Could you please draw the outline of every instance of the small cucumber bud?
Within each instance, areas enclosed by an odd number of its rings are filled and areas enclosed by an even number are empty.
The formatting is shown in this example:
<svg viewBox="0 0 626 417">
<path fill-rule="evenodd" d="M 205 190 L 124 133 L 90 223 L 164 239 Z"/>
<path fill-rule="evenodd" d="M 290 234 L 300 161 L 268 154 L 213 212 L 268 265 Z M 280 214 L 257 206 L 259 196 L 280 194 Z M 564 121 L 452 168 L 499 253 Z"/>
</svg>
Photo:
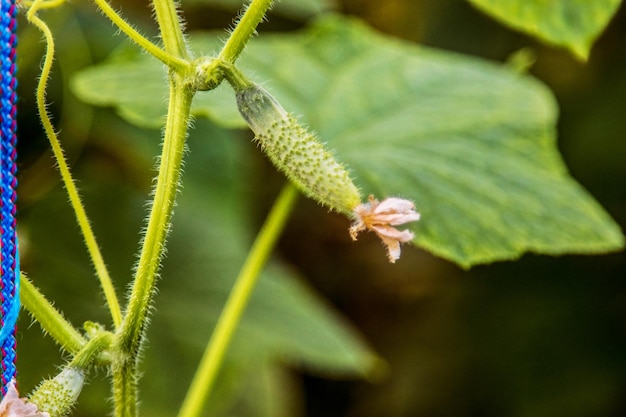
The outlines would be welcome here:
<svg viewBox="0 0 626 417">
<path fill-rule="evenodd" d="M 75 367 L 69 366 L 64 369 L 57 375 L 53 378 L 42 382 L 38 388 L 32 393 L 29 399 L 29 403 L 34 404 L 41 413 L 48 413 L 50 417 L 65 417 L 70 411 L 74 405 L 81 391 L 84 381 L 84 374 L 82 370 Z"/>
<path fill-rule="evenodd" d="M 237 103 L 240 112 L 256 136 L 255 138 L 275 166 L 286 175 L 305 194 L 334 210 L 351 215 L 361 201 L 359 190 L 352 181 L 346 168 L 335 159 L 332 153 L 323 146 L 312 133 L 302 126 L 294 116 L 290 114 L 263 88 L 252 84 L 237 91 Z"/>
</svg>

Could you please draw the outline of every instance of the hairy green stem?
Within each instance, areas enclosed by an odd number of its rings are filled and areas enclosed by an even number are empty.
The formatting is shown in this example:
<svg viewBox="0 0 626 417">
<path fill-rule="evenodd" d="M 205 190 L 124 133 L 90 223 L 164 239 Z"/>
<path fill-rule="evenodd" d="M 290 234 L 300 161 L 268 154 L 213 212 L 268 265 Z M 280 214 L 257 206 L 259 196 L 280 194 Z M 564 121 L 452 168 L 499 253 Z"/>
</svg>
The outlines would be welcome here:
<svg viewBox="0 0 626 417">
<path fill-rule="evenodd" d="M 182 163 L 193 92 L 181 78 L 174 74 L 170 78 L 170 91 L 169 106 L 159 170 L 149 219 L 125 316 L 117 337 L 118 358 L 113 367 L 115 411 L 117 417 L 131 417 L 136 415 L 137 373 L 138 358 L 151 302 L 156 290 L 155 285 L 168 233 L 181 172 Z"/>
<path fill-rule="evenodd" d="M 83 337 L 44 296 L 23 273 L 20 276 L 20 296 L 22 305 L 27 309 L 32 316 L 49 335 L 65 350 L 71 353 L 76 353 L 82 349 L 87 342 Z"/>
<path fill-rule="evenodd" d="M 166 52 L 176 57 L 186 59 L 188 55 L 181 26 L 180 20 L 176 6 L 176 2 L 172 0 L 152 0 L 152 1 L 160 31 Z"/>
<path fill-rule="evenodd" d="M 202 358 L 179 413 L 177 417 L 196 417 L 200 416 L 205 403 L 214 385 L 225 354 L 247 305 L 262 270 L 282 231 L 296 199 L 298 192 L 292 184 L 287 184 L 276 201 L 251 249 L 219 318 L 213 334 Z"/>
<path fill-rule="evenodd" d="M 112 22 L 116 26 L 132 40 L 138 45 L 165 64 L 170 68 L 176 69 L 180 71 L 189 67 L 189 63 L 185 60 L 165 51 L 147 39 L 137 31 L 118 14 L 109 4 L 106 0 L 93 0 L 100 9 Z"/>
<path fill-rule="evenodd" d="M 103 331 L 96 335 L 88 341 L 85 345 L 73 358 L 69 365 L 77 368 L 84 369 L 88 367 L 93 362 L 98 359 L 100 354 L 107 349 L 111 347 L 114 337 L 112 333 Z"/>
<path fill-rule="evenodd" d="M 264 19 L 266 13 L 272 4 L 272 0 L 252 0 L 245 11 L 217 58 L 233 64 L 242 52 L 250 38 L 253 36 L 259 23 Z"/>
<path fill-rule="evenodd" d="M 245 77 L 245 76 L 234 64 L 224 61 L 220 61 L 220 67 L 224 76 L 236 92 L 239 92 L 245 89 L 253 86 L 253 83 Z"/>
</svg>

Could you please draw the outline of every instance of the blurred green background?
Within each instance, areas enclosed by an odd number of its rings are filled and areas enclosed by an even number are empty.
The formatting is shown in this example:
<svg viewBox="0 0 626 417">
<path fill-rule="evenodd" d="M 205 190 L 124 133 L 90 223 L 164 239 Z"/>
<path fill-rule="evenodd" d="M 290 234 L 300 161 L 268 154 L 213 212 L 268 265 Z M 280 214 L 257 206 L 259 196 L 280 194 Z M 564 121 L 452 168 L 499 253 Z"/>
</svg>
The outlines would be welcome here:
<svg viewBox="0 0 626 417">
<path fill-rule="evenodd" d="M 388 365 L 388 373 L 370 381 L 337 377 L 291 364 L 282 370 L 283 397 L 273 392 L 293 416 L 405 417 L 470 416 L 626 416 L 626 254 L 551 257 L 526 254 L 521 260 L 473 268 L 468 272 L 416 248 L 406 248 L 398 265 L 388 265 L 376 237 L 366 236 L 353 245 L 345 231 L 345 220 L 302 198 L 279 245 L 278 256 L 353 324 Z M 595 45 L 588 63 L 581 63 L 566 52 L 507 29 L 460 0 L 346 0 L 334 6 L 341 12 L 360 17 L 382 32 L 425 45 L 499 61 L 523 47 L 532 47 L 537 59 L 530 72 L 551 87 L 560 105 L 559 146 L 571 172 L 624 228 L 626 216 L 626 6 L 622 8 Z M 57 39 L 58 57 L 48 95 L 51 110 L 84 197 L 120 294 L 130 278 L 159 142 L 159 131 L 137 129 L 118 118 L 111 110 L 89 107 L 73 97 L 67 85 L 73 73 L 103 59 L 121 42 L 122 36 L 112 36 L 112 26 L 85 1 L 46 15 Z M 224 134 L 222 145 L 190 153 L 186 177 L 207 178 L 205 190 L 193 184 L 182 190 L 230 200 L 224 209 L 208 208 L 208 219 L 196 218 L 206 207 L 181 204 L 180 211 L 198 223 L 188 222 L 177 214 L 146 354 L 146 376 L 157 380 L 162 366 L 164 378 L 142 390 L 142 404 L 146 415 L 171 415 L 170 406 L 181 398 L 202 348 L 201 342 L 162 335 L 184 333 L 173 321 L 159 319 L 159 313 L 194 308 L 196 304 L 176 303 L 178 291 L 194 292 L 195 288 L 176 289 L 177 274 L 194 270 L 186 260 L 196 225 L 225 223 L 251 234 L 257 230 L 283 181 L 253 146 L 231 149 L 231 137 Z M 86 255 L 36 115 L 33 94 L 43 47 L 38 33 L 20 21 L 19 96 L 20 239 L 24 269 L 75 325 L 87 319 L 108 322 L 99 292 Z M 29 390 L 63 363 L 57 347 L 23 314 L 19 332 L 20 383 L 23 390 Z M 214 6 L 183 0 L 188 30 L 221 29 L 230 26 L 237 11 L 226 1 Z M 105 374 L 101 372 L 85 390 L 76 415 L 103 415 L 107 413 Z M 305 25 L 309 16 L 296 10 L 277 9 L 260 28 L 262 32 L 295 30 Z M 226 164 L 236 164 L 256 174 L 233 187 L 228 197 L 213 192 L 211 183 L 230 184 L 235 179 L 210 166 L 213 157 Z M 116 3 L 144 34 L 157 34 L 146 2 L 127 1 Z M 207 121 L 198 121 L 189 141 L 207 132 L 223 135 Z M 229 224 L 230 209 L 245 211 L 249 225 Z M 226 415 L 259 415 L 241 405 Z M 219 270 L 218 255 L 206 263 Z M 198 256 L 211 258 L 211 250 Z"/>
</svg>

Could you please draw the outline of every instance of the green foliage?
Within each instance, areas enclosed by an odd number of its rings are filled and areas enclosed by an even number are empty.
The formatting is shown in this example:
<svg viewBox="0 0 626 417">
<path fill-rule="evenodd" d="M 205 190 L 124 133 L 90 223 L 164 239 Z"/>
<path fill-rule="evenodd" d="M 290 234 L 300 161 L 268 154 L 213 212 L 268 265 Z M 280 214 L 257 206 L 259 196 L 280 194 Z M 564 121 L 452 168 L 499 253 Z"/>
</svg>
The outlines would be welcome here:
<svg viewBox="0 0 626 417">
<path fill-rule="evenodd" d="M 384 197 L 397 195 L 414 200 L 424 219 L 413 226 L 417 244 L 464 267 L 517 257 L 526 251 L 554 254 L 573 253 L 596 253 L 619 249 L 623 246 L 623 235 L 617 226 L 597 203 L 569 176 L 555 146 L 556 105 L 550 92 L 537 80 L 482 60 L 402 43 L 380 35 L 358 22 L 334 16 L 320 20 L 307 31 L 299 34 L 266 36 L 252 43 L 241 61 L 241 67 L 253 71 L 260 81 L 267 80 L 267 86 L 286 108 L 304 114 L 304 118 L 351 168 L 365 195 L 369 193 Z M 163 92 L 155 88 L 144 89 L 139 77 L 152 86 L 157 77 L 159 65 L 139 55 L 126 55 L 127 62 L 111 61 L 80 74 L 74 83 L 76 94 L 93 104 L 113 104 L 129 121 L 157 125 L 155 117 Z M 219 93 L 199 93 L 193 108 L 196 115 L 208 115 L 217 122 L 223 116 L 227 128 L 237 121 L 235 106 L 225 85 Z M 215 37 L 195 35 L 192 42 L 196 50 L 209 51 L 215 48 Z M 128 71 L 132 67 L 145 69 L 143 73 Z"/>
<path fill-rule="evenodd" d="M 200 353 L 209 336 L 251 242 L 253 230 L 251 214 L 255 212 L 248 197 L 246 143 L 234 134 L 202 121 L 192 131 L 184 179 L 184 190 L 179 199 L 157 304 L 159 312 L 153 320 L 149 336 L 150 348 L 146 351 L 145 378 L 141 388 L 147 392 L 161 392 L 164 381 L 180 381 L 161 402 L 144 406 L 147 415 L 166 416 L 174 414 L 187 387 Z M 277 392 L 274 396 L 256 405 L 260 411 L 281 396 L 279 387 L 285 383 L 278 365 L 286 363 L 321 375 L 349 377 L 370 377 L 381 361 L 351 327 L 307 286 L 293 269 L 276 259 L 260 280 L 233 345 L 211 406 L 214 413 L 224 412 L 238 402 L 253 402 L 256 375 L 265 375 L 268 384 L 261 387 Z M 99 317 L 98 293 L 93 288 L 87 258 L 75 254 L 82 253 L 80 238 L 74 229 L 73 220 L 65 208 L 63 193 L 59 190 L 27 213 L 24 219 L 32 242 L 28 251 L 40 261 L 31 270 L 33 276 L 45 276 L 47 280 L 66 282 L 58 290 L 60 298 L 65 292 L 94 294 L 73 305 L 73 315 L 80 317 Z M 92 181 L 85 198 L 103 245 L 105 255 L 118 277 L 132 266 L 131 254 L 142 219 L 144 189 L 124 186 L 118 181 Z M 116 144 L 132 154 L 146 156 L 146 146 L 155 152 L 155 136 L 142 134 Z M 172 350 L 161 350 L 166 346 L 180 346 L 176 350 L 177 359 L 172 361 Z M 50 223 L 49 216 L 53 216 L 58 220 Z"/>
<path fill-rule="evenodd" d="M 584 60 L 588 58 L 592 44 L 604 29 L 621 4 L 621 0 L 474 0 L 467 0 L 472 4 L 504 23 L 514 28 L 530 34 L 550 43 L 566 47 L 579 58 Z"/>
<path fill-rule="evenodd" d="M 616 223 L 569 174 L 556 148 L 557 105 L 552 93 L 537 79 L 493 62 L 414 45 L 383 36 L 357 20 L 334 15 L 321 18 L 304 31 L 261 36 L 252 41 L 236 65 L 273 93 L 287 110 L 301 115 L 348 165 L 364 194 L 413 198 L 424 220 L 412 225 L 416 244 L 463 267 L 515 258 L 528 251 L 547 254 L 600 253 L 622 249 L 625 238 Z M 198 118 L 190 132 L 185 171 L 159 288 L 142 367 L 142 413 L 157 417 L 174 415 L 192 378 L 197 360 L 218 319 L 265 210 L 258 201 L 256 150 L 237 129 L 247 126 L 236 110 L 233 90 L 225 83 L 214 91 L 195 94 L 191 113 Z M 351 247 L 350 254 L 363 253 L 342 278 L 354 302 L 363 291 L 372 293 L 365 304 L 369 321 L 385 328 L 376 345 L 406 358 L 391 371 L 400 388 L 391 395 L 380 389 L 383 406 L 363 406 L 361 415 L 400 416 L 450 394 L 449 414 L 458 415 L 464 401 L 485 386 L 489 397 L 508 389 L 490 386 L 489 371 L 504 379 L 518 372 L 525 384 L 514 386 L 511 405 L 519 415 L 542 415 L 527 397 L 554 391 L 552 375 L 541 389 L 523 391 L 538 381 L 527 372 L 545 372 L 562 356 L 559 350 L 545 366 L 534 357 L 545 353 L 535 351 L 559 329 L 563 312 L 570 312 L 578 324 L 585 311 L 558 304 L 565 293 L 560 285 L 551 299 L 538 302 L 534 291 L 508 290 L 498 306 L 498 293 L 466 293 L 475 305 L 458 328 L 446 321 L 424 326 L 396 305 L 428 293 L 458 271 L 422 254 L 418 270 L 409 258 L 403 273 L 375 265 L 359 242 Z M 283 365 L 319 375 L 342 378 L 375 378 L 386 366 L 350 325 L 305 284 L 298 269 L 276 256 L 264 271 L 226 357 L 206 410 L 207 415 L 287 417 L 300 414 L 299 389 Z M 157 146 L 157 130 L 139 130 L 100 118 L 104 111 L 95 109 L 99 151 L 114 162 L 92 159 L 92 142 L 80 163 L 88 172 L 78 176 L 91 219 L 118 288 L 127 284 L 149 187 L 144 180 Z M 98 320 L 109 323 L 62 192 L 57 190 L 21 215 L 24 263 L 36 284 L 68 311 L 68 321 Z M 126 46 L 117 50 L 106 62 L 86 69 L 72 79 L 72 90 L 89 104 L 114 107 L 123 118 L 140 128 L 161 129 L 167 112 L 167 69 L 152 57 Z M 536 13 L 537 2 L 501 3 L 506 18 L 531 22 L 540 38 L 568 46 L 583 58 L 618 4 L 604 6 L 605 16 L 588 11 L 600 3 L 560 3 L 565 16 L 555 33 L 550 13 Z M 558 415 L 571 392 L 589 393 L 569 408 L 591 410 L 616 398 L 612 372 L 597 373 L 596 365 L 575 366 L 583 361 L 576 356 L 562 368 L 598 386 L 595 392 L 576 380 L 543 408 L 544 415 Z M 428 370 L 459 366 L 460 356 L 480 375 L 468 384 L 470 394 L 439 387 L 437 378 L 424 377 Z M 109 412 L 102 400 L 110 391 L 88 385 L 77 410 L 87 416 Z M 308 16 L 328 7 L 329 1 L 284 1 L 276 7 L 290 17 Z M 188 37 L 196 57 L 218 51 L 225 35 L 199 32 Z M 296 235 L 307 256 L 304 268 L 315 269 L 324 244 L 310 235 Z M 30 344 L 21 362 L 40 373 L 50 365 L 39 344 Z M 472 330 L 479 335 L 476 352 L 459 350 L 459 357 L 447 356 L 452 345 Z M 432 304 L 445 315 L 455 310 L 436 297 L 432 303 L 417 303 L 420 319 Z M 490 322 L 500 337 L 495 343 L 474 328 Z M 442 336 L 444 347 L 424 344 L 424 329 Z M 503 365 L 492 358 L 503 353 L 498 340 L 511 344 Z M 332 265 L 320 268 L 336 286 L 341 285 Z M 549 326 L 538 326 L 552 310 L 558 313 Z M 393 309 L 383 300 L 394 287 Z M 529 369 L 518 349 L 531 356 Z M 236 4 L 229 0 L 214 0 L 206 4 Z M 586 22 L 597 18 L 592 36 Z M 343 266 L 351 255 L 336 254 Z M 385 280 L 381 294 L 372 283 Z M 308 227 L 335 235 L 317 224 Z M 339 225 L 347 235 L 348 219 Z M 199 5 L 205 1 L 190 0 L 184 4 Z M 511 326 L 501 330 L 503 316 Z M 77 105 L 71 115 L 84 114 Z M 585 38 L 575 42 L 574 31 Z M 382 247 L 377 253 L 384 263 Z M 505 270 L 497 278 L 511 275 Z"/>
</svg>

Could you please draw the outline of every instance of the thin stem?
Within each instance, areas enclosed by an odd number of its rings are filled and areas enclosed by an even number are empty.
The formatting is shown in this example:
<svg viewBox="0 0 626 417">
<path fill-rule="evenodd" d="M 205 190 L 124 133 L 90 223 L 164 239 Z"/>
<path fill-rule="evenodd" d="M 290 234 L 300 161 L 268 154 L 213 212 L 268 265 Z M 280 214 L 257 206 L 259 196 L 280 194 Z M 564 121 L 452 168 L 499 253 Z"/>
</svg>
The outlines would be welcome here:
<svg viewBox="0 0 626 417">
<path fill-rule="evenodd" d="M 27 19 L 43 32 L 46 42 L 46 51 L 36 94 L 38 110 L 46 135 L 50 142 L 60 172 L 78 223 L 84 238 L 86 246 L 92 261 L 112 317 L 113 322 L 116 327 L 121 324 L 121 309 L 108 271 L 86 213 L 59 141 L 46 108 L 45 95 L 54 55 L 54 39 L 49 28 L 36 14 L 40 0 L 36 0 L 27 13 Z"/>
<path fill-rule="evenodd" d="M 165 64 L 170 68 L 180 71 L 184 71 L 190 67 L 189 63 L 185 59 L 181 59 L 177 54 L 168 53 L 151 42 L 138 32 L 119 15 L 109 4 L 106 0 L 93 0 L 96 4 L 111 21 L 134 42 Z"/>
<path fill-rule="evenodd" d="M 49 335 L 65 350 L 71 353 L 76 353 L 82 349 L 87 342 L 83 337 L 44 296 L 23 273 L 20 276 L 20 297 L 22 305 L 27 309 L 32 316 Z"/>
<path fill-rule="evenodd" d="M 170 97 L 159 171 L 152 206 L 129 301 L 122 325 L 118 332 L 117 342 L 120 355 L 113 368 L 115 411 L 117 417 L 130 417 L 136 415 L 137 373 L 138 358 L 151 302 L 156 290 L 155 285 L 169 227 L 182 168 L 182 161 L 193 92 L 181 81 L 181 77 L 172 74 L 170 78 Z"/>
<path fill-rule="evenodd" d="M 243 74 L 234 64 L 223 61 L 224 62 L 220 62 L 222 71 L 224 76 L 231 85 L 236 93 L 250 87 L 254 84 L 246 78 Z"/>
<path fill-rule="evenodd" d="M 220 316 L 210 341 L 202 358 L 179 413 L 177 417 L 196 417 L 200 416 L 205 403 L 211 392 L 225 354 L 263 268 L 281 232 L 292 209 L 298 193 L 293 184 L 287 184 L 282 190 L 252 247 Z"/>
<path fill-rule="evenodd" d="M 78 351 L 68 366 L 78 367 L 76 368 L 85 369 L 93 362 L 97 360 L 102 352 L 111 347 L 114 338 L 112 333 L 104 331 L 91 338 L 79 352 Z"/>
<path fill-rule="evenodd" d="M 156 14 L 157 21 L 159 25 L 161 37 L 163 41 L 166 51 L 176 57 L 181 58 L 187 58 L 188 56 L 183 34 L 176 6 L 176 2 L 171 0 L 154 0 L 152 1 Z"/>
<path fill-rule="evenodd" d="M 255 32 L 257 27 L 264 17 L 266 13 L 272 4 L 272 0 L 252 0 L 234 29 L 226 43 L 219 54 L 218 58 L 230 63 L 234 63 L 241 53 L 249 40 Z"/>
</svg>

